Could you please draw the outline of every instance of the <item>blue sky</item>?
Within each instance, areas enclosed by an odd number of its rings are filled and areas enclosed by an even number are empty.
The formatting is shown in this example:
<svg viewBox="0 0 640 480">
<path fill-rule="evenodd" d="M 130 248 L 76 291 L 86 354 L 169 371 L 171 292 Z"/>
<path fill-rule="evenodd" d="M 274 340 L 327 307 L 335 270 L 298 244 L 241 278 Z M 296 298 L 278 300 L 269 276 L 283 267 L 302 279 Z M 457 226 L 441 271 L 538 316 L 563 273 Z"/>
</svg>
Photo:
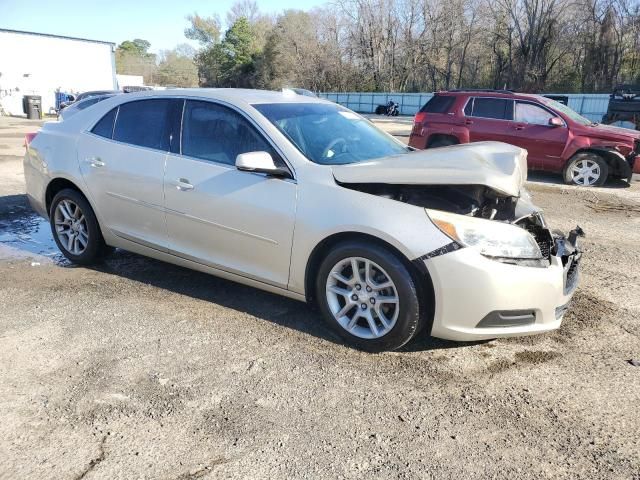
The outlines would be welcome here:
<svg viewBox="0 0 640 480">
<path fill-rule="evenodd" d="M 38 32 L 108 41 L 119 43 L 127 39 L 142 38 L 152 43 L 151 50 L 155 52 L 159 50 L 173 48 L 179 43 L 187 42 L 182 32 L 187 25 L 185 16 L 196 11 L 204 17 L 218 12 L 223 21 L 226 13 L 235 0 L 183 0 L 164 2 L 155 0 L 0 0 L 0 28 Z M 260 9 L 265 12 L 278 12 L 288 8 L 301 8 L 306 9 L 323 4 L 324 0 L 257 0 Z"/>
</svg>

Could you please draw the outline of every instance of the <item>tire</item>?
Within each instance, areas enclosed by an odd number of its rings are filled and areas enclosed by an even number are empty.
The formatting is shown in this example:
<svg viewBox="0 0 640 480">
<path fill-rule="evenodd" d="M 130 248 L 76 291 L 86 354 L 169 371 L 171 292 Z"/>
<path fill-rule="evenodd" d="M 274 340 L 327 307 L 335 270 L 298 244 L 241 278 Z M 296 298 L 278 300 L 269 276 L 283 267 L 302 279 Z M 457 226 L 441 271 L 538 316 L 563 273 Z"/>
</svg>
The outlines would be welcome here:
<svg viewBox="0 0 640 480">
<path fill-rule="evenodd" d="M 604 184 L 608 176 L 608 166 L 605 160 L 600 156 L 594 153 L 584 152 L 575 155 L 571 158 L 565 167 L 563 174 L 565 183 L 584 187 L 599 186 Z"/>
<path fill-rule="evenodd" d="M 379 352 L 398 349 L 411 340 L 425 325 L 425 315 L 418 294 L 421 290 L 401 259 L 384 247 L 362 241 L 351 241 L 338 244 L 333 248 L 320 265 L 316 281 L 316 297 L 319 308 L 328 324 L 349 344 L 357 348 L 372 352 Z M 363 277 L 367 262 L 369 262 L 370 282 Z M 360 276 L 354 277 L 352 266 L 355 259 Z M 381 288 L 389 283 L 384 279 L 391 280 L 392 287 Z M 346 283 L 337 279 L 335 272 L 339 274 Z M 393 298 L 397 299 L 397 303 L 393 303 Z"/>
<path fill-rule="evenodd" d="M 378 105 L 375 110 L 375 114 L 379 115 L 383 115 L 385 113 L 386 109 L 384 106 L 380 105 Z"/>
<path fill-rule="evenodd" d="M 52 234 L 57 246 L 65 257 L 74 263 L 82 265 L 88 265 L 95 264 L 114 250 L 105 244 L 95 213 L 84 196 L 76 190 L 70 189 L 64 189 L 55 195 L 51 204 L 49 215 Z M 86 243 L 82 245 L 83 238 Z"/>
<path fill-rule="evenodd" d="M 437 137 L 437 138 L 430 142 L 428 146 L 428 148 L 436 148 L 448 146 L 455 145 L 459 143 L 455 139 L 448 137 Z"/>
</svg>

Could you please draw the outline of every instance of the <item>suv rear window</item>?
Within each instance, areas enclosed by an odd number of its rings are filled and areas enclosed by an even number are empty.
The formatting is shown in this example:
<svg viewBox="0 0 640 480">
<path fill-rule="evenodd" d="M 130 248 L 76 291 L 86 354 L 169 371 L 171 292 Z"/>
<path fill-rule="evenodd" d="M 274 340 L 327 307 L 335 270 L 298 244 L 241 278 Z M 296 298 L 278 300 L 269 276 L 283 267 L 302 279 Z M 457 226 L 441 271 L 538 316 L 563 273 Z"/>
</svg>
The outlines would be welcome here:
<svg viewBox="0 0 640 480">
<path fill-rule="evenodd" d="M 421 108 L 420 112 L 433 113 L 445 113 L 449 111 L 455 100 L 455 96 L 435 95 Z"/>
<path fill-rule="evenodd" d="M 505 120 L 513 120 L 513 101 L 508 99 L 479 97 L 475 97 L 470 99 L 465 108 L 465 114 L 469 116 Z"/>
</svg>

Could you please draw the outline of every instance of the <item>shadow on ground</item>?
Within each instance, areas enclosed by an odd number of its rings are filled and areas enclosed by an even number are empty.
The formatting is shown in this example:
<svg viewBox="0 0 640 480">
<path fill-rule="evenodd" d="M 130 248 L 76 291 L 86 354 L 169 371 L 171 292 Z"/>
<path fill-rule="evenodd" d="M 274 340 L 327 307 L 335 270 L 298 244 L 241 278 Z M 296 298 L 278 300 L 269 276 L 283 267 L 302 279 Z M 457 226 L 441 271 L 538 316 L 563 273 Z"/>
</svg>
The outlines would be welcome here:
<svg viewBox="0 0 640 480">
<path fill-rule="evenodd" d="M 528 171 L 528 181 L 549 184 L 565 185 L 562 175 L 555 173 L 536 171 Z M 609 188 L 613 189 L 628 188 L 632 185 L 625 180 L 616 178 L 609 178 L 604 185 L 598 188 Z M 633 179 L 636 180 L 638 176 L 636 174 Z"/>
<path fill-rule="evenodd" d="M 336 343 L 345 345 L 340 337 L 332 331 L 315 308 L 310 305 L 210 275 L 117 249 L 109 258 L 91 269 L 96 271 L 117 276 L 175 293 L 243 312 L 255 317 Z M 52 237 L 49 222 L 31 210 L 25 194 L 0 197 L 0 258 L 23 258 L 36 255 L 46 256 L 58 267 L 72 266 L 60 253 Z M 419 351 L 459 347 L 464 344 L 431 338 L 424 330 L 418 337 L 404 347 L 402 351 Z"/>
</svg>

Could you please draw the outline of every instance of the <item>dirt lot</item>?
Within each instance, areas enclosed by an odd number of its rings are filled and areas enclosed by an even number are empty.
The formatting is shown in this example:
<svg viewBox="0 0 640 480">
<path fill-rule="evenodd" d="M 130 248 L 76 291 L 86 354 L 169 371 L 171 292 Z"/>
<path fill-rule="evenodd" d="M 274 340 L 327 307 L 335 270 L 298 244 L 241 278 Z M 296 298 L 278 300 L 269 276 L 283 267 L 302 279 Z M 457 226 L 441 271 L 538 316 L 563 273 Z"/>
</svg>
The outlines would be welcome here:
<svg viewBox="0 0 640 480">
<path fill-rule="evenodd" d="M 0 479 L 227 478 L 505 478 L 607 478 L 640 479 L 640 369 L 627 361 L 640 358 L 640 195 L 640 183 L 589 190 L 562 187 L 553 176 L 529 184 L 535 201 L 545 209 L 549 222 L 565 231 L 579 223 L 587 233 L 582 280 L 572 308 L 559 332 L 539 336 L 462 345 L 422 337 L 401 352 L 372 355 L 345 348 L 305 304 L 120 251 L 98 269 L 76 268 L 63 261 L 53 246 L 48 226 L 32 215 L 25 200 L 20 156 L 22 135 L 34 126 L 23 120 L 0 118 Z"/>
</svg>

